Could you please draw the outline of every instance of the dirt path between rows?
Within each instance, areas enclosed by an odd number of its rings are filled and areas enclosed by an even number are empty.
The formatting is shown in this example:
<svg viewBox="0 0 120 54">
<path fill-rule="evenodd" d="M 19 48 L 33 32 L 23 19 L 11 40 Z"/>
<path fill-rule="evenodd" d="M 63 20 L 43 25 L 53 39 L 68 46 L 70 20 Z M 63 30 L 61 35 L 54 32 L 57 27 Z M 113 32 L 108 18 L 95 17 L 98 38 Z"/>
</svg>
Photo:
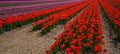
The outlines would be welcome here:
<svg viewBox="0 0 120 54">
<path fill-rule="evenodd" d="M 101 6 L 100 7 L 100 3 L 99 6 L 98 6 L 100 11 L 102 23 L 103 28 L 102 26 L 103 32 L 104 40 L 106 44 L 102 46 L 106 49 L 107 49 L 107 54 L 120 54 L 120 49 L 116 48 L 115 47 L 113 41 L 114 40 L 110 37 L 115 37 L 115 35 L 109 26 L 108 22 L 106 20 L 105 14 Z"/>
<path fill-rule="evenodd" d="M 55 27 L 57 28 L 53 30 L 51 35 L 44 36 L 38 37 L 39 31 L 33 32 L 28 32 L 31 30 L 32 26 L 29 25 L 29 26 L 23 28 L 19 30 L 17 30 L 14 32 L 10 32 L 0 35 L 0 54 L 45 54 L 45 51 L 50 48 L 48 47 L 54 42 L 53 38 L 50 37 L 55 36 L 57 35 L 57 34 L 61 32 L 61 27 L 59 26 Z M 56 31 L 57 30 L 59 31 Z M 54 32 L 55 31 L 57 32 Z"/>
</svg>

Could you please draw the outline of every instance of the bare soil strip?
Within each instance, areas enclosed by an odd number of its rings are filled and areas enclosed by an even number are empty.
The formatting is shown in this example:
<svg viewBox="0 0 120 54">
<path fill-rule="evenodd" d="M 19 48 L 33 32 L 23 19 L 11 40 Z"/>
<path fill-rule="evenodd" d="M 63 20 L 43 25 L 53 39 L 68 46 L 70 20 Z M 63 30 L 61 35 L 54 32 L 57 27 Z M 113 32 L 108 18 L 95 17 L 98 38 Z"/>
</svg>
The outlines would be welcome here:
<svg viewBox="0 0 120 54">
<path fill-rule="evenodd" d="M 120 52 L 120 51 L 117 47 L 116 49 L 113 42 L 112 43 L 113 39 L 110 37 L 115 37 L 115 35 L 109 26 L 109 25 L 106 19 L 105 14 L 101 6 L 100 5 L 99 3 L 99 8 L 101 16 L 102 24 L 103 28 L 102 26 L 103 31 L 104 41 L 107 43 L 103 46 L 106 50 L 107 48 L 107 54 L 119 54 Z"/>
<path fill-rule="evenodd" d="M 1 35 L 0 36 L 0 54 L 45 54 L 45 51 L 49 48 L 50 44 L 51 44 L 55 41 L 53 39 L 48 37 L 49 36 L 44 36 L 38 37 L 39 31 L 33 32 L 28 32 L 31 30 L 32 26 L 30 24 L 29 26 L 21 29 L 22 30 L 17 30 L 13 32 L 12 31 L 7 33 L 5 33 Z M 53 34 L 55 35 L 54 32 Z"/>
</svg>

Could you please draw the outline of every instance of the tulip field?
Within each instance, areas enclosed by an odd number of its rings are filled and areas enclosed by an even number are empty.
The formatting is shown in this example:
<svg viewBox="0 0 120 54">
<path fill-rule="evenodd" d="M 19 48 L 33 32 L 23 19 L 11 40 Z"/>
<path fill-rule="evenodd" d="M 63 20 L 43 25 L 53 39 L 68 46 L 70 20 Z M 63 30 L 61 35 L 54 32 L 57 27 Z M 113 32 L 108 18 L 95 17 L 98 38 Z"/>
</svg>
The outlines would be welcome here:
<svg viewBox="0 0 120 54">
<path fill-rule="evenodd" d="M 50 0 L 41 0 L 26 2 L 19 2 L 17 1 L 13 2 L 5 1 L 4 2 L 0 1 L 0 47 L 0 54 L 119 54 L 120 52 L 120 0 Z"/>
</svg>

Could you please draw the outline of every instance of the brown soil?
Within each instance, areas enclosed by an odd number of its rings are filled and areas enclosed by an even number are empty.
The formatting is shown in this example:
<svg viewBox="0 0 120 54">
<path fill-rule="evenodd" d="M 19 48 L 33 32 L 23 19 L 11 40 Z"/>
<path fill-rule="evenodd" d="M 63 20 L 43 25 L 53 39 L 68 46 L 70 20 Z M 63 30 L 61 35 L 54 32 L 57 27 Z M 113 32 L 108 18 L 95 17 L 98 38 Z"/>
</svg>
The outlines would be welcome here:
<svg viewBox="0 0 120 54">
<path fill-rule="evenodd" d="M 17 29 L 13 31 L 8 32 L 1 35 L 0 36 L 0 54 L 45 54 L 46 50 L 50 48 L 49 47 L 54 41 L 53 37 L 58 35 L 58 33 L 61 33 L 63 29 L 63 25 L 57 26 L 54 30 L 53 28 L 52 32 L 49 33 L 44 36 L 42 36 L 38 37 L 40 31 L 32 32 L 28 32 L 31 30 L 32 26 L 28 25 L 30 26 L 23 27 L 25 28 Z"/>
<path fill-rule="evenodd" d="M 107 22 L 105 14 L 103 10 L 100 5 L 99 3 L 99 8 L 101 15 L 101 20 L 103 21 L 101 21 L 103 28 L 102 26 L 104 39 L 102 40 L 104 40 L 106 44 L 102 46 L 106 49 L 107 49 L 107 54 L 120 54 L 120 49 L 116 48 L 113 42 L 115 40 L 111 39 L 116 36 L 115 35 L 113 31 L 109 26 L 108 22 Z M 105 52 L 105 54 L 106 54 L 106 53 Z"/>
</svg>

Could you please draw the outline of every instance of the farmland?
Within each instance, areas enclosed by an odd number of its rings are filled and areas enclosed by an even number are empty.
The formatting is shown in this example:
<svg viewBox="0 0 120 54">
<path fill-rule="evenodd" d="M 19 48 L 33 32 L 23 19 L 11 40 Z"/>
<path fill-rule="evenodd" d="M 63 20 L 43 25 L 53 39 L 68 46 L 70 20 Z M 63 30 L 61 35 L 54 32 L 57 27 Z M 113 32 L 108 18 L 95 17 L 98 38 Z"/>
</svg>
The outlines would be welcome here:
<svg viewBox="0 0 120 54">
<path fill-rule="evenodd" d="M 0 7 L 0 54 L 119 54 L 120 52 L 120 1 L 118 0 L 72 0 L 37 0 L 33 1 L 10 1 L 12 2 L 6 1 L 1 1 L 0 4 L 1 4 Z"/>
</svg>

